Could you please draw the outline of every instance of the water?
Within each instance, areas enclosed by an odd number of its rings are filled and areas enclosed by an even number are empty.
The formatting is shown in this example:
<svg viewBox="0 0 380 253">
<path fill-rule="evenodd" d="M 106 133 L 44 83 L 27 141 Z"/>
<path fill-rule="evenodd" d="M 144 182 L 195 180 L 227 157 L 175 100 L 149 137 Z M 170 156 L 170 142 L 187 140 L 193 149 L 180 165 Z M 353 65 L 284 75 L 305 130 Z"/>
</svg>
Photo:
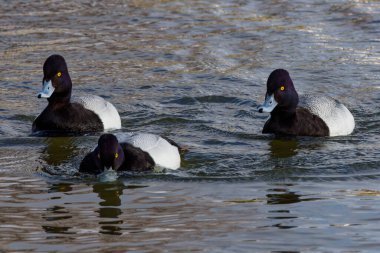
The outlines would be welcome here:
<svg viewBox="0 0 380 253">
<path fill-rule="evenodd" d="M 247 252 L 251 251 L 278 252 L 375 252 L 379 250 L 380 190 L 379 148 L 380 56 L 380 1 L 227 1 L 77 1 L 73 2 L 59 1 L 26 2 L 17 0 L 0 2 L 0 249 L 4 251 L 65 252 L 122 252 L 127 250 L 134 252 Z M 46 105 L 46 101 L 35 98 L 41 87 L 43 61 L 52 53 L 60 53 L 66 58 L 74 85 L 73 95 L 98 94 L 112 102 L 121 112 L 123 131 L 139 131 L 165 135 L 188 147 L 180 171 L 123 175 L 113 183 L 77 174 L 80 159 L 96 145 L 97 136 L 57 138 L 39 138 L 30 136 L 32 121 Z M 290 73 L 299 93 L 329 94 L 344 103 L 355 116 L 357 127 L 352 135 L 343 137 L 278 139 L 260 133 L 267 116 L 253 110 L 264 98 L 266 78 L 274 68 L 286 68 Z"/>
</svg>

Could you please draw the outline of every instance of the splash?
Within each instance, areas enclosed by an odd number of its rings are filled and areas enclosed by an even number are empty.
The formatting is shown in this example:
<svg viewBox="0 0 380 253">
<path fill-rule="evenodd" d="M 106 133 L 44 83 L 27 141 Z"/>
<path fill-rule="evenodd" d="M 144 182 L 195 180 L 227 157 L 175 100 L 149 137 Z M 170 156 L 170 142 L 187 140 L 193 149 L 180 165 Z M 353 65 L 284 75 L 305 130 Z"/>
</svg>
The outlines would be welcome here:
<svg viewBox="0 0 380 253">
<path fill-rule="evenodd" d="M 118 176 L 117 172 L 111 169 L 112 170 L 106 170 L 102 173 L 98 175 L 98 178 L 100 182 L 109 182 L 116 181 L 118 178 Z"/>
</svg>

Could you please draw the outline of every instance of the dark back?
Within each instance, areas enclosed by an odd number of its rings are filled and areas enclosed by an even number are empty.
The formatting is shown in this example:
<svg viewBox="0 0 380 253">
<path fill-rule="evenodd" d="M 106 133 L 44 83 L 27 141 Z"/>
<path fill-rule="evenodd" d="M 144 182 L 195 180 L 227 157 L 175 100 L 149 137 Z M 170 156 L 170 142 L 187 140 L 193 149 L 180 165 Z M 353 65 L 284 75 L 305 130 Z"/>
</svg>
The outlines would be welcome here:
<svg viewBox="0 0 380 253">
<path fill-rule="evenodd" d="M 137 147 L 135 147 L 132 145 L 128 143 L 121 143 L 122 148 L 124 152 L 124 162 L 122 165 L 119 169 L 121 171 L 149 171 L 154 169 L 155 163 L 152 157 L 146 152 Z"/>
</svg>

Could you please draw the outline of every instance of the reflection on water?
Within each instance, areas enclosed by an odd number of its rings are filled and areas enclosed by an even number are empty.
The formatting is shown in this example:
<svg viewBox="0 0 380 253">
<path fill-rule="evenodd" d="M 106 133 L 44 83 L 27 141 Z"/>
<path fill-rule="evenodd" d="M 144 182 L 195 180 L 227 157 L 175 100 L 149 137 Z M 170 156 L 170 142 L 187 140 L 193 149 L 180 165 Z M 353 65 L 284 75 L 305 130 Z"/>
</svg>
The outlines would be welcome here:
<svg viewBox="0 0 380 253">
<path fill-rule="evenodd" d="M 2 251 L 67 252 L 124 252 L 128 250 L 139 252 L 177 251 L 212 252 L 330 252 L 355 251 L 378 252 L 380 235 L 378 230 L 379 210 L 380 149 L 379 74 L 380 53 L 378 46 L 380 6 L 378 1 L 243 1 L 231 0 L 209 1 L 146 0 L 136 1 L 14 1 L 1 1 L 0 16 L 0 242 Z M 73 96 L 92 94 L 100 95 L 115 105 L 121 115 L 124 131 L 148 132 L 164 135 L 190 148 L 181 169 L 174 173 L 126 174 L 122 182 L 101 183 L 95 178 L 76 174 L 80 161 L 96 144 L 97 136 L 46 138 L 30 136 L 33 119 L 45 108 L 47 102 L 34 97 L 41 87 L 42 63 L 52 53 L 62 54 L 67 60 L 73 83 Z M 327 94 L 341 101 L 352 111 L 357 123 L 354 134 L 345 137 L 278 139 L 260 134 L 268 115 L 257 114 L 253 108 L 263 101 L 268 74 L 275 68 L 288 68 L 299 93 Z"/>
<path fill-rule="evenodd" d="M 93 191 L 94 193 L 98 193 L 99 198 L 103 199 L 104 201 L 98 203 L 102 206 L 120 206 L 121 203 L 120 196 L 123 192 L 123 189 L 126 187 L 121 183 L 98 183 L 93 186 Z"/>
<path fill-rule="evenodd" d="M 75 157 L 78 153 L 79 148 L 77 147 L 76 140 L 74 137 L 50 137 L 45 139 L 46 147 L 42 153 L 42 159 L 45 160 L 48 165 L 59 165 L 66 162 L 70 160 L 70 158 Z"/>
<path fill-rule="evenodd" d="M 46 233 L 59 234 L 72 234 L 75 232 L 70 231 L 71 227 L 69 226 L 62 225 L 61 220 L 65 225 L 65 221 L 73 218 L 68 209 L 64 206 L 59 205 L 55 205 L 51 207 L 48 207 L 42 217 L 49 224 L 55 223 L 59 225 L 47 225 L 43 224 L 41 227 Z M 52 184 L 49 188 L 48 192 L 54 193 L 58 192 L 59 193 L 70 193 L 73 189 L 72 184 L 66 183 L 58 183 L 56 184 Z M 62 199 L 56 196 L 50 198 L 55 200 Z"/>
<path fill-rule="evenodd" d="M 72 185 L 73 184 L 67 183 L 58 183 L 56 184 L 52 184 L 49 188 L 49 192 L 69 192 L 73 190 Z"/>
<path fill-rule="evenodd" d="M 108 218 L 100 220 L 104 220 L 99 222 L 100 226 L 100 233 L 107 234 L 121 235 L 121 229 L 119 225 L 124 223 L 122 219 L 116 219 L 123 213 L 119 206 L 121 206 L 121 200 L 119 196 L 123 194 L 123 190 L 126 187 L 121 183 L 98 183 L 93 185 L 93 192 L 98 194 L 99 198 L 105 201 L 100 201 L 99 204 L 102 207 L 97 210 L 100 218 Z"/>
<path fill-rule="evenodd" d="M 43 180 L 30 180 L 26 178 L 10 179 L 6 183 L 0 184 L 0 223 L 1 241 L 7 250 L 24 251 L 30 250 L 41 251 L 46 248 L 50 251 L 63 251 L 62 246 L 69 248 L 76 252 L 81 249 L 86 252 L 92 252 L 98 249 L 117 251 L 132 247 L 144 251 L 154 251 L 158 248 L 164 248 L 170 251 L 189 249 L 193 251 L 211 250 L 216 247 L 228 252 L 252 249 L 261 249 L 265 251 L 275 251 L 300 249 L 303 251 L 312 247 L 318 249 L 319 245 L 336 249 L 350 249 L 351 235 L 365 231 L 375 235 L 378 228 L 376 222 L 368 222 L 378 219 L 380 200 L 377 195 L 371 194 L 362 195 L 351 189 L 361 189 L 361 182 L 352 182 L 344 188 L 330 183 L 290 184 L 267 184 L 259 182 L 240 183 L 228 182 L 150 182 L 146 188 L 140 184 L 124 185 L 119 182 L 109 183 L 53 183 L 49 185 Z M 367 242 L 376 243 L 376 237 L 370 236 L 356 242 L 364 248 Z M 378 182 L 369 182 L 366 192 L 379 192 Z M 338 239 L 349 246 L 336 245 Z M 256 197 L 256 201 L 243 201 L 252 197 Z M 13 195 L 12 199 L 7 198 L 10 191 Z M 279 244 L 272 244 L 274 239 Z M 320 236 L 322 230 L 325 236 Z"/>
<path fill-rule="evenodd" d="M 43 230 L 47 233 L 60 234 L 76 234 L 72 232 L 70 232 L 68 231 L 72 228 L 70 227 L 69 227 L 59 226 L 61 227 L 53 226 L 42 226 Z"/>
<path fill-rule="evenodd" d="M 290 204 L 300 202 L 300 195 L 297 194 L 286 189 L 283 189 L 280 188 L 276 189 L 270 189 L 271 192 L 280 192 L 275 194 L 273 193 L 265 195 L 267 196 L 267 204 Z"/>
<path fill-rule="evenodd" d="M 297 154 L 298 150 L 298 140 L 294 138 L 290 138 L 288 139 L 274 139 L 269 142 L 271 155 L 272 158 L 286 158 L 291 157 Z"/>
</svg>

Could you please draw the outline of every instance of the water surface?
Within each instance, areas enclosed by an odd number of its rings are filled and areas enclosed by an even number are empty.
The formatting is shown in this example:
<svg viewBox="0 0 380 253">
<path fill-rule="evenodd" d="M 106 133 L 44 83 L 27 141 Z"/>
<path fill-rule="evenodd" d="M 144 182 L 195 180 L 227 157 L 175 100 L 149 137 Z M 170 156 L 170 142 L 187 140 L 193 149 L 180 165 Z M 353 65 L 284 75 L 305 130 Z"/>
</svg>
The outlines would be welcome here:
<svg viewBox="0 0 380 253">
<path fill-rule="evenodd" d="M 227 1 L 77 1 L 73 2 L 57 1 L 29 2 L 17 1 L 0 1 L 0 223 L 0 246 L 3 251 L 66 252 L 124 252 L 184 252 L 246 252 L 254 250 L 268 252 L 329 252 L 333 251 L 374 252 L 379 249 L 380 191 L 379 128 L 380 76 L 380 1 Z M 188 147 L 180 170 L 136 175 L 128 174 L 122 176 L 115 182 L 106 183 L 77 173 L 80 161 L 96 144 L 97 136 L 43 138 L 30 136 L 32 122 L 46 105 L 46 101 L 35 97 L 41 87 L 43 61 L 52 53 L 59 53 L 66 58 L 73 83 L 73 95 L 99 94 L 113 103 L 121 114 L 123 131 L 148 132 L 167 136 Z M 299 93 L 329 94 L 344 103 L 353 113 L 357 124 L 353 135 L 333 138 L 309 138 L 277 139 L 260 133 L 268 115 L 255 113 L 255 107 L 264 100 L 266 78 L 274 68 L 287 68 Z"/>
</svg>

